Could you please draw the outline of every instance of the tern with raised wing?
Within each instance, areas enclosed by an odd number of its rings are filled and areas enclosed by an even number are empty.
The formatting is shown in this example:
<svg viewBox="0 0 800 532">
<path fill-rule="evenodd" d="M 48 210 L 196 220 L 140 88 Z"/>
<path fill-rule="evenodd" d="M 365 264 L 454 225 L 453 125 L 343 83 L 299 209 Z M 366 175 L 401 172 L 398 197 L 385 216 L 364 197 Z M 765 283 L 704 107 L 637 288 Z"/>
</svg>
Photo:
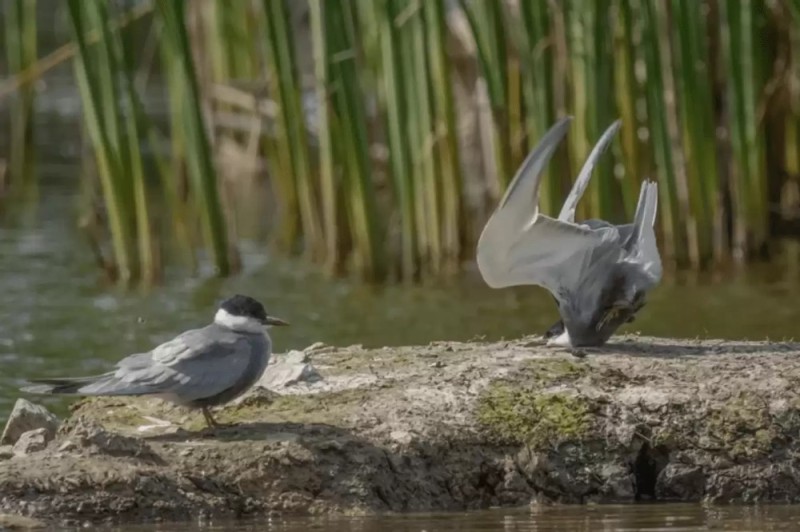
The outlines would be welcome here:
<svg viewBox="0 0 800 532">
<path fill-rule="evenodd" d="M 594 167 L 620 127 L 620 121 L 614 122 L 604 133 L 587 158 L 557 218 L 542 214 L 537 204 L 543 170 L 566 133 L 573 117 L 565 117 L 554 125 L 527 156 L 483 230 L 477 248 L 477 263 L 483 278 L 490 287 L 499 288 L 521 285 L 538 285 L 549 291 L 556 300 L 561 320 L 550 329 L 549 345 L 584 347 L 603 345 L 620 326 L 632 320 L 645 303 L 646 294 L 660 282 L 662 270 L 654 229 L 657 206 L 657 183 L 647 180 L 642 183 L 633 223 L 616 225 L 597 219 L 575 222 L 576 207 L 587 186 Z"/>
</svg>

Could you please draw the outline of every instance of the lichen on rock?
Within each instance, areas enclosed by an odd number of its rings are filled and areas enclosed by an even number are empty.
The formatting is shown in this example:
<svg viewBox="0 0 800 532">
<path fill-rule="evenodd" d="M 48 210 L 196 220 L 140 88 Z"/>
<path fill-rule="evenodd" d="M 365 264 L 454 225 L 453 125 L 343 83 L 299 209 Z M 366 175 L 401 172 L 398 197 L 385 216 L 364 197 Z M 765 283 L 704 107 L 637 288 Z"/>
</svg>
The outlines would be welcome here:
<svg viewBox="0 0 800 532">
<path fill-rule="evenodd" d="M 493 434 L 506 442 L 529 445 L 537 449 L 548 449 L 566 441 L 579 441 L 588 434 L 592 419 L 587 399 L 576 395 L 525 388 L 519 388 L 507 383 L 493 383 L 484 393 L 479 400 L 477 408 L 477 420 Z"/>
</svg>

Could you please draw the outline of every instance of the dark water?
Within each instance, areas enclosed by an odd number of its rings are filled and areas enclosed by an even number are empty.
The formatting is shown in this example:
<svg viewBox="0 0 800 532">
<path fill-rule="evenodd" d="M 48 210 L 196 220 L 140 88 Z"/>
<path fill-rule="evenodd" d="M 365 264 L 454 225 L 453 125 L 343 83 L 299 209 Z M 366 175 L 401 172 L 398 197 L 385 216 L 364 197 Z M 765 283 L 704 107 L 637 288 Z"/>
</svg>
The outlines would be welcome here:
<svg viewBox="0 0 800 532">
<path fill-rule="evenodd" d="M 511 509 L 498 509 L 472 512 L 428 514 L 362 518 L 354 517 L 263 520 L 256 523 L 209 523 L 202 525 L 165 525 L 129 526 L 105 529 L 121 532 L 131 532 L 163 530 L 186 532 L 198 530 L 219 531 L 249 531 L 300 532 L 320 530 L 343 532 L 430 532 L 447 531 L 470 532 L 589 532 L 611 531 L 620 532 L 647 531 L 691 532 L 698 531 L 755 531 L 800 530 L 800 506 L 728 507 L 707 507 L 697 504 L 646 504 L 640 505 L 552 506 Z"/>
</svg>

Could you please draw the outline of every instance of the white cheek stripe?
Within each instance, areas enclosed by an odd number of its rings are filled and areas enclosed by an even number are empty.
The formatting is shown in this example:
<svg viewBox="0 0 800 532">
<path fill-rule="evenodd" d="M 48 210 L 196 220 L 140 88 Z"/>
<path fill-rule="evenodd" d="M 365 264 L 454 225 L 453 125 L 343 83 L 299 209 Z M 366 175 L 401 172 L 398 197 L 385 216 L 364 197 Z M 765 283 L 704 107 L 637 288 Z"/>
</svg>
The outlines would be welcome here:
<svg viewBox="0 0 800 532">
<path fill-rule="evenodd" d="M 250 332 L 255 333 L 264 331 L 264 327 L 259 321 L 253 318 L 242 316 L 236 316 L 229 313 L 224 309 L 219 309 L 215 315 L 214 320 L 216 324 L 237 331 Z"/>
</svg>

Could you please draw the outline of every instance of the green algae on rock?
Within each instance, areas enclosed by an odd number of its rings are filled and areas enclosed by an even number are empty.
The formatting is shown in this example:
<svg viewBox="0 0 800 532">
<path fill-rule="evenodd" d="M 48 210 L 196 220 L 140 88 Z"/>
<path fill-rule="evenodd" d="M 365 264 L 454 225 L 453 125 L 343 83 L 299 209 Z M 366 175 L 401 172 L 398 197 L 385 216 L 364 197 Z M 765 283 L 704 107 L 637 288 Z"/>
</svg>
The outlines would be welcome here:
<svg viewBox="0 0 800 532">
<path fill-rule="evenodd" d="M 588 399 L 568 394 L 545 392 L 528 389 L 519 389 L 509 384 L 504 384 L 492 384 L 480 398 L 477 411 L 477 420 L 502 440 L 513 443 L 530 445 L 537 449 L 547 449 L 567 441 L 579 441 L 588 434 L 591 421 Z"/>
<path fill-rule="evenodd" d="M 317 351 L 309 355 L 322 380 L 298 383 L 273 392 L 259 389 L 214 413 L 226 426 L 214 432 L 202 430 L 200 416 L 154 399 L 93 399 L 80 401 L 45 451 L 0 460 L 0 512 L 28 515 L 57 522 L 231 517 L 262 514 L 356 513 L 457 510 L 549 500 L 557 502 L 624 501 L 643 499 L 725 502 L 800 502 L 800 345 L 763 342 L 690 341 L 634 337 L 618 337 L 579 360 L 536 339 L 494 343 L 448 343 L 369 350 L 358 346 Z"/>
</svg>

